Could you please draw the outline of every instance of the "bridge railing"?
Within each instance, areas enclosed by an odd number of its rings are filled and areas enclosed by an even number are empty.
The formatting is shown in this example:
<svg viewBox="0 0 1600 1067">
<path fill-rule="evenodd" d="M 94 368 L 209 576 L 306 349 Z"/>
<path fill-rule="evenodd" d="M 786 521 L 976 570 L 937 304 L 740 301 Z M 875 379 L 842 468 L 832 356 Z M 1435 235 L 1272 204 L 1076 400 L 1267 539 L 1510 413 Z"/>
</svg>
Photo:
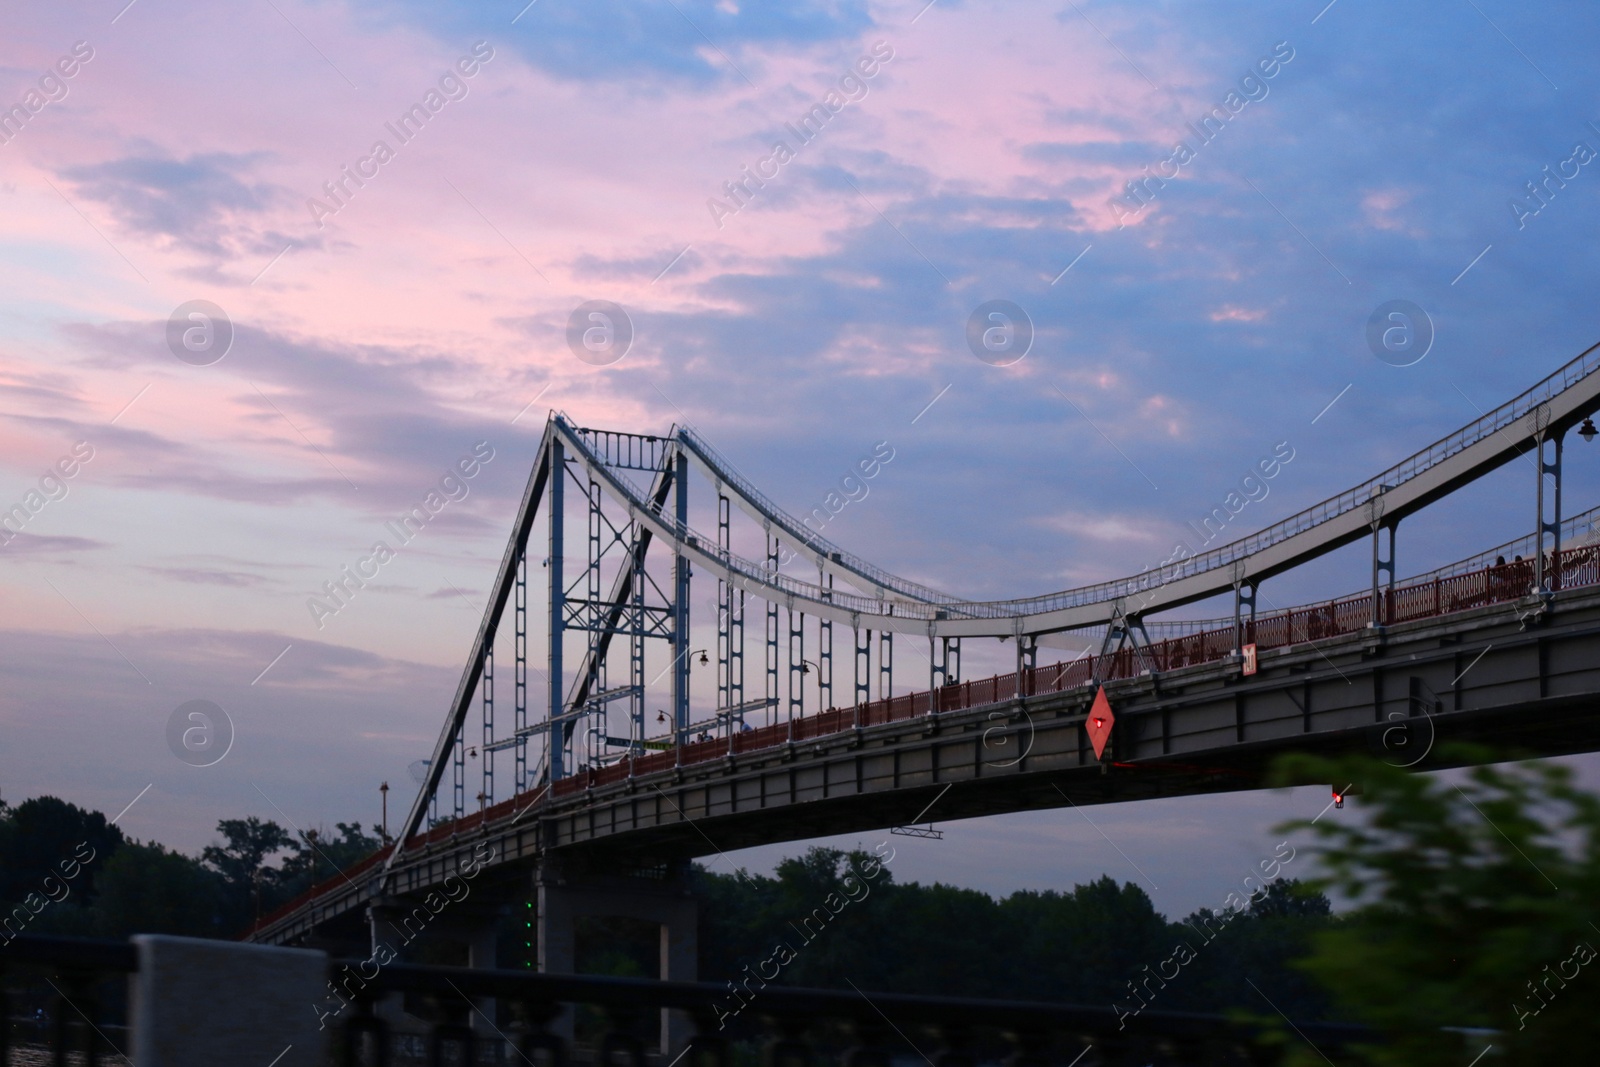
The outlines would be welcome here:
<svg viewBox="0 0 1600 1067">
<path fill-rule="evenodd" d="M 0 1064 L 122 1063 L 121 1053 L 129 1051 L 126 978 L 137 970 L 137 955 L 131 944 L 13 933 L 7 928 L 0 939 Z"/>
<path fill-rule="evenodd" d="M 1207 1065 L 1265 1066 L 1282 1062 L 1282 1035 L 1268 1036 L 1267 1027 L 1217 1016 L 1072 1005 L 785 987 L 748 979 L 743 985 L 652 981 L 647 979 L 564 976 L 394 964 L 383 969 L 359 995 L 355 1014 L 345 1021 L 340 1043 L 343 1064 L 374 1063 L 371 1053 L 391 1041 L 397 1028 L 379 1018 L 372 1004 L 385 995 L 401 994 L 435 1019 L 427 1038 L 434 1062 L 625 1065 L 640 1067 L 654 1059 L 664 1008 L 688 1022 L 692 1034 L 681 1047 L 668 1047 L 657 1062 L 723 1067 L 739 1063 L 884 1067 L 899 1059 L 960 1067 L 981 1063 L 1027 1064 L 1036 1067 L 1180 1067 Z M 1291 1025 L 1320 1052 L 1337 1054 L 1375 1035 L 1350 1025 L 1300 1022 Z M 492 1009 L 502 1016 L 480 1032 L 471 1023 Z M 490 997 L 500 1008 L 483 1007 Z"/>
<path fill-rule="evenodd" d="M 1403 485 L 1486 439 L 1500 435 L 1528 416 L 1548 422 L 1549 402 L 1600 370 L 1600 345 L 1594 345 L 1516 397 L 1366 481 L 1240 539 L 1140 574 L 1036 596 L 1002 601 L 977 601 L 957 598 L 885 572 L 866 561 L 842 552 L 793 521 L 690 429 L 682 429 L 679 436 L 725 479 L 772 518 L 797 526 L 803 542 L 825 550 L 884 588 L 902 591 L 918 602 L 897 604 L 902 613 L 918 618 L 962 618 L 991 619 L 1040 614 L 1137 596 L 1184 578 L 1222 569 L 1320 525 L 1369 505 L 1375 494 Z M 769 571 L 721 551 L 722 563 L 780 590 L 815 599 L 824 598 L 821 586 Z M 835 591 L 830 597 L 868 614 L 882 614 L 883 603 Z M 704 542 L 683 526 L 679 536 Z"/>
<path fill-rule="evenodd" d="M 1004 602 L 1015 610 L 1031 614 L 1128 597 L 1197 574 L 1222 568 L 1339 516 L 1366 506 L 1376 492 L 1404 484 L 1483 440 L 1499 434 L 1600 369 L 1600 345 L 1594 345 L 1516 397 L 1368 480 L 1246 537 L 1155 570 L 1056 593 Z"/>
<path fill-rule="evenodd" d="M 557 782 L 552 795 L 559 797 L 640 775 L 887 723 L 934 712 L 944 713 L 1006 702 L 1017 697 L 1071 691 L 1102 681 L 1132 678 L 1147 670 L 1166 671 L 1222 661 L 1236 654 L 1239 636 L 1231 625 L 1155 642 L 1143 648 L 1125 647 L 1103 659 L 1093 656 L 1013 673 L 949 684 L 935 691 L 906 694 L 738 733 L 733 739 L 715 738 L 615 764 Z M 1380 592 L 1379 611 L 1374 615 L 1371 593 L 1270 613 L 1244 623 L 1243 640 L 1264 651 L 1360 632 L 1376 620 L 1385 625 L 1439 616 L 1523 598 L 1531 593 L 1534 576 L 1533 561 L 1521 560 L 1448 577 L 1438 577 Z M 1586 545 L 1560 551 L 1550 563 L 1551 584 L 1561 588 L 1600 584 L 1600 545 Z"/>
</svg>

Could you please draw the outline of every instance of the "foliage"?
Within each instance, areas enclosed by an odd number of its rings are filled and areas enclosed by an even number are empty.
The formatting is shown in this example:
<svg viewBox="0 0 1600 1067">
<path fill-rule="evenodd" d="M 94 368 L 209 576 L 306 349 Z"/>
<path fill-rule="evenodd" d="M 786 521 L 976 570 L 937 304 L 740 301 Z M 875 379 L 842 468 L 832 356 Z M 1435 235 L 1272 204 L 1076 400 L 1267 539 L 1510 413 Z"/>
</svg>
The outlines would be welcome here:
<svg viewBox="0 0 1600 1067">
<path fill-rule="evenodd" d="M 382 845 L 378 827 L 373 826 L 373 835 L 364 834 L 358 823 L 337 822 L 337 835 L 313 829 L 298 834 L 288 844 L 289 853 L 280 864 L 276 879 L 285 899 L 295 896 L 314 885 L 356 865 Z"/>
<path fill-rule="evenodd" d="M 999 899 L 978 891 L 946 885 L 899 884 L 891 874 L 893 851 L 886 842 L 871 851 L 816 848 L 779 863 L 773 875 L 719 875 L 697 867 L 694 879 L 700 906 L 700 975 L 705 980 L 813 986 L 1069 1002 L 1103 1007 L 1136 1005 L 1129 992 L 1185 945 L 1194 953 L 1175 978 L 1142 986 L 1150 1010 L 1219 1011 L 1258 1003 L 1242 976 L 1248 976 L 1295 1018 L 1321 1018 L 1329 1004 L 1310 979 L 1289 964 L 1317 932 L 1334 927 L 1326 899 L 1285 880 L 1272 881 L 1242 906 L 1233 895 L 1220 913 L 1204 908 L 1176 923 L 1159 914 L 1142 887 L 1105 877 L 1066 890 L 1020 891 Z M 249 817 L 218 822 L 219 840 L 193 858 L 156 845 L 123 840 L 99 869 L 95 892 L 50 906 L 38 916 L 39 930 L 121 937 L 138 931 L 233 938 L 253 919 L 358 863 L 381 844 L 356 823 L 292 834 L 273 821 Z M 586 941 L 584 970 L 618 974 L 651 973 L 655 935 L 603 922 Z M 37 840 L 64 839 L 101 817 L 54 801 L 27 825 L 64 825 Z M 14 839 L 17 808 L 0 810 L 0 850 Z M 0 863 L 10 870 L 8 852 L 0 851 Z"/>
<path fill-rule="evenodd" d="M 1171 956 L 1175 943 L 1193 945 L 1196 958 L 1149 1003 L 1152 1010 L 1218 1011 L 1251 1003 L 1253 994 L 1240 975 L 1250 974 L 1298 1017 L 1316 1017 L 1327 1011 L 1327 998 L 1289 963 L 1314 932 L 1330 923 L 1328 901 L 1282 880 L 1270 883 L 1258 900 L 1230 915 L 1212 939 L 1158 914 L 1142 887 L 1105 877 L 1067 891 L 1018 891 L 1000 900 L 967 888 L 896 883 L 887 867 L 870 876 L 872 853 L 813 847 L 801 857 L 783 861 L 772 876 L 699 872 L 701 978 L 759 987 L 788 949 L 792 956 L 771 980 L 783 984 L 933 994 L 1071 1002 L 1110 1008 L 1115 1000 L 1131 1005 L 1127 986 Z"/>
<path fill-rule="evenodd" d="M 255 917 L 279 906 L 313 885 L 355 865 L 381 845 L 376 826 L 370 836 L 356 823 L 336 823 L 336 833 L 315 829 L 292 834 L 273 821 L 253 817 L 221 820 L 216 827 L 222 841 L 204 848 L 196 858 L 156 845 L 129 840 L 102 815 L 45 795 L 12 806 L 0 804 L 0 916 L 29 901 L 12 926 L 35 933 L 120 937 L 135 933 L 162 933 L 229 938 L 237 936 Z"/>
<path fill-rule="evenodd" d="M 94 903 L 94 932 L 100 936 L 122 938 L 138 932 L 204 937 L 230 937 L 238 930 L 224 926 L 222 903 L 224 887 L 221 877 L 182 854 L 157 844 L 145 845 L 134 842 L 124 845 L 106 865 Z"/>
<path fill-rule="evenodd" d="M 251 818 L 222 820 L 217 825 L 225 843 L 204 848 L 201 861 L 222 878 L 222 907 L 228 927 L 236 931 L 252 922 L 256 914 L 266 914 L 313 886 L 355 865 L 382 845 L 379 837 L 363 834 L 358 823 L 337 823 L 337 835 L 314 828 L 292 834 L 273 821 Z M 267 862 L 281 853 L 283 859 L 274 867 Z"/>
<path fill-rule="evenodd" d="M 1382 1032 L 1384 1045 L 1367 1053 L 1372 1065 L 1461 1066 L 1492 1043 L 1501 1064 L 1549 1063 L 1592 1047 L 1593 1022 L 1589 1003 L 1599 986 L 1593 946 L 1600 945 L 1595 902 L 1600 896 L 1600 799 L 1574 787 L 1569 769 L 1548 763 L 1474 767 L 1462 781 L 1414 773 L 1365 758 L 1331 761 L 1288 757 L 1278 770 L 1284 781 L 1358 782 L 1360 817 L 1289 823 L 1283 830 L 1308 829 L 1318 835 L 1319 889 L 1335 890 L 1358 905 L 1350 915 L 1315 934 L 1302 968 L 1328 988 L 1344 1012 Z M 1490 752 L 1458 748 L 1440 755 L 1462 763 L 1487 763 Z M 1322 1063 L 1321 1057 L 1290 1040 L 1297 1063 Z M 1494 1030 L 1493 1036 L 1461 1034 L 1463 1027 Z"/>
<path fill-rule="evenodd" d="M 42 893 L 47 878 L 61 878 L 63 862 L 92 855 L 70 881 L 70 893 L 83 899 L 93 892 L 98 871 L 125 840 L 121 830 L 107 822 L 106 817 L 51 796 L 39 796 L 13 806 L 0 806 L 0 904 L 7 909 L 32 894 Z"/>
</svg>

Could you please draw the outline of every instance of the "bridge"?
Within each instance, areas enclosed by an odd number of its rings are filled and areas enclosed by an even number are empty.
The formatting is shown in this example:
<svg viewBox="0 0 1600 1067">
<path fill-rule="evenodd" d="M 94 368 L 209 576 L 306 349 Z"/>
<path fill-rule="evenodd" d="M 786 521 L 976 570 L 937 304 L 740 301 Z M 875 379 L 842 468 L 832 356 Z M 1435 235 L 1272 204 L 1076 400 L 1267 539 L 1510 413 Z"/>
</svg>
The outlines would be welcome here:
<svg viewBox="0 0 1600 1067">
<path fill-rule="evenodd" d="M 274 945 L 373 946 L 440 915 L 475 967 L 494 967 L 494 909 L 534 898 L 540 971 L 571 973 L 578 917 L 622 914 L 661 926 L 661 978 L 694 980 L 694 906 L 680 879 L 687 860 L 753 845 L 911 824 L 933 803 L 940 821 L 1014 811 L 1262 788 L 1269 763 L 1284 751 L 1338 752 L 1365 745 L 1392 761 L 1435 767 L 1434 736 L 1483 742 L 1510 756 L 1600 750 L 1593 700 L 1600 691 L 1600 509 L 1562 517 L 1563 442 L 1571 429 L 1591 439 L 1600 396 L 1600 344 L 1497 408 L 1359 485 L 1239 540 L 1117 580 L 1021 599 L 979 601 L 954 596 L 884 570 L 821 537 L 827 515 L 788 515 L 688 426 L 658 436 L 582 427 L 551 414 L 481 621 L 422 783 L 395 843 L 261 920 L 247 937 Z M 1532 460 L 1531 534 L 1436 571 L 1397 580 L 1396 535 L 1403 519 L 1524 455 Z M 1364 538 L 1372 542 L 1371 569 L 1359 592 L 1294 609 L 1256 612 L 1260 583 Z M 1160 620 L 1161 613 L 1221 595 L 1232 599 L 1232 617 L 1199 622 Z M 715 615 L 691 620 L 694 582 L 715 583 Z M 1012 668 L 987 678 L 963 675 L 965 656 Z M 435 908 L 471 880 L 471 902 Z M 542 667 L 529 663 L 529 636 L 543 646 Z M 885 458 L 877 453 L 859 466 L 866 479 Z M 1074 641 L 1084 655 L 1059 659 Z"/>
</svg>

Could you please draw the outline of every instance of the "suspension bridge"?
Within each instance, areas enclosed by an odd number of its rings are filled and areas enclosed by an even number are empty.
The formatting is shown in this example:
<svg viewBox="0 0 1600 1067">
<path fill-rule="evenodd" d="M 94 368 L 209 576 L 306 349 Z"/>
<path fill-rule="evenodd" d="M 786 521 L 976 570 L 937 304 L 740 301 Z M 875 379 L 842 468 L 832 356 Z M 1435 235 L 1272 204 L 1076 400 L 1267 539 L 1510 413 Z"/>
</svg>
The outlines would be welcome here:
<svg viewBox="0 0 1600 1067">
<path fill-rule="evenodd" d="M 1018 600 L 967 600 L 901 577 L 839 547 L 775 504 L 695 431 L 680 426 L 661 436 L 582 427 L 551 414 L 479 627 L 422 782 L 395 843 L 259 921 L 247 937 L 272 944 L 375 944 L 455 880 L 474 877 L 474 903 L 450 911 L 448 922 L 475 966 L 494 966 L 494 908 L 512 900 L 536 903 L 540 970 L 572 971 L 575 921 L 583 915 L 627 915 L 661 925 L 661 978 L 694 978 L 694 906 L 680 880 L 687 860 L 759 844 L 1025 810 L 1261 788 L 1270 762 L 1285 750 L 1336 752 L 1363 745 L 1410 766 L 1428 758 L 1434 736 L 1480 741 L 1512 756 L 1600 750 L 1600 546 L 1595 511 L 1562 515 L 1563 443 L 1571 430 L 1590 440 L 1600 399 L 1600 346 L 1593 347 L 1513 399 L 1356 486 L 1239 540 L 1124 578 Z M 1433 572 L 1397 579 L 1396 532 L 1405 518 L 1520 457 L 1530 458 L 1529 535 Z M 1372 564 L 1359 592 L 1286 610 L 1256 611 L 1260 583 L 1366 538 Z M 1162 621 L 1161 613 L 1214 597 L 1231 597 L 1232 616 L 1208 621 Z M 690 618 L 696 583 L 715 583 L 714 611 Z M 1075 659 L 1041 662 L 1065 634 L 1088 651 Z M 966 657 L 1011 667 L 987 678 L 963 676 Z"/>
</svg>

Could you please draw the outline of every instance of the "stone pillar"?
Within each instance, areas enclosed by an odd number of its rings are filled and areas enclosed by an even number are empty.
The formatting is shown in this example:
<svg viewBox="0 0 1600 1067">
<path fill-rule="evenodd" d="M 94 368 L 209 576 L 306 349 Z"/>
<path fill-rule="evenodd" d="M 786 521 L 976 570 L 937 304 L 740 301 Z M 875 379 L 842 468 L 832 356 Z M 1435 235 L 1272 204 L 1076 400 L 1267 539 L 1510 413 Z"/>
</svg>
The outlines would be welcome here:
<svg viewBox="0 0 1600 1067">
<path fill-rule="evenodd" d="M 660 899 L 660 980 L 692 982 L 698 979 L 698 903 L 680 884 L 678 892 Z M 692 1020 L 682 1011 L 663 1009 L 661 1013 L 661 1049 L 663 1056 L 676 1055 L 694 1032 Z"/>
<path fill-rule="evenodd" d="M 327 1029 L 319 1030 L 318 1019 L 327 996 L 328 958 L 323 952 L 243 943 L 142 934 L 132 939 L 138 953 L 138 972 L 130 977 L 131 1061 L 143 1067 L 214 1067 L 218 1064 L 274 1064 L 278 1067 L 320 1067 L 327 1063 Z"/>
<path fill-rule="evenodd" d="M 660 979 L 675 981 L 697 980 L 697 904 L 685 886 L 681 873 L 662 880 L 582 872 L 548 855 L 541 860 L 536 873 L 538 956 L 540 973 L 576 974 L 576 922 L 583 917 L 623 917 L 657 923 L 660 928 Z M 691 1020 L 684 1012 L 661 1010 L 660 1052 L 670 1060 L 693 1033 Z M 569 1039 L 572 1035 L 572 1014 L 570 1008 L 549 1029 Z"/>
<path fill-rule="evenodd" d="M 559 863 L 546 858 L 538 864 L 535 874 L 537 959 L 539 972 L 549 974 L 576 974 L 576 901 L 581 893 L 573 889 Z M 574 1033 L 574 1013 L 571 1006 L 566 1005 L 558 1018 L 548 1024 L 550 1032 L 570 1042 Z"/>
<path fill-rule="evenodd" d="M 387 952 L 397 953 L 402 942 L 395 924 L 402 913 L 401 902 L 391 896 L 375 899 L 367 908 L 370 943 L 369 958 L 377 958 L 381 947 Z M 391 993 L 374 999 L 373 1013 L 393 1027 L 402 1026 L 407 1017 L 403 1009 L 403 996 L 398 993 Z"/>
<path fill-rule="evenodd" d="M 496 927 L 491 924 L 477 927 L 467 934 L 468 967 L 474 969 L 493 969 L 496 965 Z M 486 997 L 476 1002 L 477 1011 L 472 1013 L 470 1024 L 477 1038 L 486 1043 L 500 1039 L 496 1016 L 496 999 Z"/>
</svg>

